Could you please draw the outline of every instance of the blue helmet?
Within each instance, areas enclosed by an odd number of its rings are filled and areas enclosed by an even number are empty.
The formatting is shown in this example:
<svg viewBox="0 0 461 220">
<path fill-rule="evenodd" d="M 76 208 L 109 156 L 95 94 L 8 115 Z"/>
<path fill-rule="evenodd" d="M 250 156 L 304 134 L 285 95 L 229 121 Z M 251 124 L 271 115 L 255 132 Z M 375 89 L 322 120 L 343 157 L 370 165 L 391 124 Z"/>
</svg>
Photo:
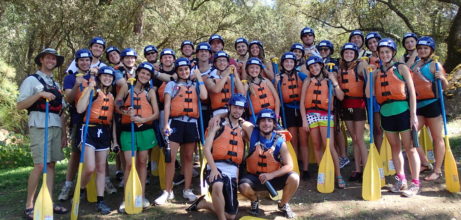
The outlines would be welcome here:
<svg viewBox="0 0 461 220">
<path fill-rule="evenodd" d="M 246 67 L 247 69 L 249 65 L 257 65 L 262 69 L 263 69 L 263 65 L 262 61 L 258 58 L 254 57 L 250 58 L 249 58 L 246 63 Z"/>
<path fill-rule="evenodd" d="M 365 38 L 365 44 L 367 48 L 369 48 L 368 45 L 368 41 L 374 38 L 377 38 L 375 39 L 379 42 L 382 38 L 381 35 L 377 32 L 371 32 L 367 34 Z"/>
<path fill-rule="evenodd" d="M 379 49 L 379 48 L 383 47 L 387 47 L 394 51 L 394 52 L 397 51 L 397 47 L 395 43 L 392 39 L 388 38 L 383 38 L 385 39 L 380 40 L 378 44 L 378 51 Z"/>
<path fill-rule="evenodd" d="M 292 52 L 296 49 L 301 50 L 302 52 L 302 57 L 304 57 L 305 49 L 304 51 L 304 46 L 302 44 L 298 43 L 294 43 L 290 48 L 290 52 Z"/>
<path fill-rule="evenodd" d="M 191 49 L 194 49 L 194 45 L 192 41 L 186 40 L 182 42 L 180 48 L 181 51 L 185 45 L 189 45 L 193 48 Z"/>
<path fill-rule="evenodd" d="M 137 53 L 134 49 L 130 48 L 126 48 L 124 49 L 123 49 L 120 55 L 122 59 L 127 56 L 132 56 L 136 58 L 137 58 Z"/>
<path fill-rule="evenodd" d="M 257 123 L 258 125 L 260 120 L 265 118 L 269 118 L 274 120 L 274 123 L 276 123 L 277 118 L 275 113 L 272 109 L 266 108 L 262 109 L 258 114 L 257 119 Z"/>
<path fill-rule="evenodd" d="M 318 56 L 310 56 L 306 61 L 306 65 L 308 69 L 310 67 L 308 66 L 315 64 L 315 63 L 319 63 L 319 64 L 323 65 L 324 63 L 322 58 Z"/>
<path fill-rule="evenodd" d="M 99 75 L 105 74 L 110 75 L 114 77 L 115 75 L 115 70 L 110 66 L 104 66 L 100 68 L 99 67 L 98 74 Z"/>
<path fill-rule="evenodd" d="M 405 43 L 405 40 L 408 38 L 414 38 L 417 42 L 418 40 L 418 36 L 414 33 L 405 33 L 403 36 L 402 41 L 402 45 L 406 44 Z"/>
<path fill-rule="evenodd" d="M 162 56 L 167 55 L 172 55 L 175 60 L 176 58 L 175 53 L 172 49 L 168 48 L 166 48 L 162 50 L 160 54 L 160 58 L 161 60 Z"/>
<path fill-rule="evenodd" d="M 89 45 L 90 49 L 92 45 L 95 44 L 99 44 L 103 46 L 105 49 L 106 45 L 106 41 L 103 38 L 99 37 L 94 37 L 89 43 Z"/>
<path fill-rule="evenodd" d="M 359 35 L 361 38 L 363 43 L 365 41 L 364 34 L 363 35 L 362 31 L 358 30 L 355 30 L 351 32 L 349 36 L 349 42 L 351 42 L 351 38 L 354 36 Z"/>
<path fill-rule="evenodd" d="M 90 58 L 90 60 L 92 60 L 93 56 L 91 51 L 89 49 L 83 48 L 85 49 L 80 49 L 76 51 L 75 56 L 75 62 L 79 61 L 78 60 L 78 59 L 83 58 Z"/>
<path fill-rule="evenodd" d="M 239 93 L 234 93 L 229 100 L 228 104 L 229 106 L 232 105 L 243 107 L 246 107 L 246 101 L 247 101 L 245 96 Z"/>
<path fill-rule="evenodd" d="M 213 60 L 215 61 L 217 58 L 221 57 L 225 57 L 227 60 L 228 62 L 230 58 L 229 56 L 226 52 L 222 51 L 220 51 L 216 53 L 215 52 Z"/>
<path fill-rule="evenodd" d="M 242 38 L 237 38 L 235 41 L 234 46 L 235 50 L 237 48 L 237 44 L 242 43 L 247 44 L 245 45 L 249 46 L 249 44 L 247 40 L 248 39 Z"/>
<path fill-rule="evenodd" d="M 184 57 L 180 57 L 182 58 L 178 58 L 175 62 L 175 70 L 178 70 L 176 69 L 182 66 L 189 66 L 187 67 L 191 68 L 191 64 L 190 60 Z"/>
<path fill-rule="evenodd" d="M 264 48 L 262 42 L 257 40 L 254 40 L 250 42 L 248 47 L 252 47 L 251 46 L 256 44 L 257 45 L 261 48 Z"/>
<path fill-rule="evenodd" d="M 212 41 L 215 40 L 220 40 L 223 45 L 224 45 L 224 40 L 221 36 L 217 34 L 214 34 L 210 36 L 208 42 L 210 45 Z"/>
<path fill-rule="evenodd" d="M 196 53 L 198 53 L 199 50 L 206 50 L 210 52 L 210 53 L 212 52 L 211 47 L 212 46 L 208 43 L 206 42 L 202 42 L 198 44 L 196 49 Z"/>
<path fill-rule="evenodd" d="M 345 43 L 342 47 L 340 53 L 341 57 L 343 56 L 343 52 L 346 50 L 353 50 L 355 53 L 355 59 L 357 59 L 358 58 L 359 50 L 358 46 L 356 44 L 352 43 Z"/>
<path fill-rule="evenodd" d="M 284 61 L 288 59 L 291 59 L 295 61 L 296 63 L 296 55 L 292 52 L 288 52 L 284 53 L 281 57 L 281 62 L 279 63 L 283 64 Z"/>
<path fill-rule="evenodd" d="M 144 62 L 139 65 L 138 66 L 136 70 L 136 72 L 137 72 L 142 69 L 146 69 L 148 71 L 152 74 L 154 73 L 154 68 L 152 64 L 148 62 Z"/>
<path fill-rule="evenodd" d="M 306 27 L 302 29 L 300 33 L 300 37 L 301 39 L 304 35 L 311 34 L 315 37 L 315 33 L 314 30 L 309 27 Z"/>
<path fill-rule="evenodd" d="M 144 52 L 144 56 L 145 56 L 149 53 L 151 52 L 158 53 L 158 49 L 153 45 L 147 45 L 146 47 L 145 45 L 143 52 Z"/>
<path fill-rule="evenodd" d="M 326 47 L 330 49 L 330 54 L 333 54 L 334 52 L 334 46 L 332 42 L 328 40 L 323 40 L 321 41 L 320 41 L 318 45 L 316 47 L 317 50 L 320 50 L 320 48 Z"/>
<path fill-rule="evenodd" d="M 424 37 L 419 38 L 417 42 L 417 43 L 416 47 L 417 46 L 423 45 L 431 47 L 434 52 L 436 48 L 436 46 L 435 42 L 432 37 L 426 36 L 422 36 Z"/>
</svg>

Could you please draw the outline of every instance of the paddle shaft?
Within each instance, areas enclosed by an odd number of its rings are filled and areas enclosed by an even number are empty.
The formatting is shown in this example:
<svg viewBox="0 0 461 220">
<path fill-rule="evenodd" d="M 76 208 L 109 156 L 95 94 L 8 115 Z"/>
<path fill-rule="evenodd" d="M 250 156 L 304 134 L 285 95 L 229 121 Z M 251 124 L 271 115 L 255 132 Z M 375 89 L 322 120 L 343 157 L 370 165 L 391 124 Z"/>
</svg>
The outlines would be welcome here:
<svg viewBox="0 0 461 220">
<path fill-rule="evenodd" d="M 196 87 L 197 93 L 198 99 L 197 97 L 198 103 L 199 117 L 200 135 L 200 139 L 202 146 L 205 144 L 204 138 L 205 140 L 204 131 L 204 126 L 203 119 L 202 108 L 200 96 L 200 84 L 198 80 L 196 83 Z"/>
<path fill-rule="evenodd" d="M 369 74 L 369 82 L 370 80 L 369 87 L 369 100 L 368 107 L 369 111 L 368 114 L 368 118 L 370 129 L 369 127 L 370 139 L 370 144 L 373 144 L 374 142 L 373 128 L 374 128 L 373 118 L 374 112 L 373 106 L 374 96 L 374 88 L 373 73 L 370 69 Z"/>
<path fill-rule="evenodd" d="M 327 129 L 327 139 L 329 139 L 331 134 L 330 130 L 331 122 L 331 108 L 333 103 L 332 94 L 333 93 L 331 80 L 329 79 L 327 80 L 328 84 L 328 114 Z M 332 68 L 330 68 L 330 73 L 332 70 Z"/>
<path fill-rule="evenodd" d="M 444 135 L 446 136 L 448 135 L 447 128 L 447 124 L 446 113 L 444 101 L 443 92 L 441 81 L 440 79 L 437 79 L 437 87 L 439 95 L 439 99 L 441 108 L 443 121 L 444 129 Z M 439 70 L 439 68 L 437 62 L 435 62 L 435 67 L 437 73 Z"/>
<path fill-rule="evenodd" d="M 249 103 L 249 107 L 252 115 L 253 123 L 254 124 L 256 124 L 256 117 L 253 106 L 251 99 L 251 93 L 249 89 L 247 93 L 247 98 Z M 248 83 L 249 87 L 251 86 Z"/>
<path fill-rule="evenodd" d="M 284 106 L 283 95 L 282 91 L 281 84 L 282 79 L 280 79 L 277 86 L 278 88 L 278 92 L 280 97 L 280 101 L 282 113 L 282 116 L 283 128 L 286 128 L 287 124 L 286 123 L 286 119 Z M 280 75 L 279 70 L 278 64 L 274 62 L 272 64 L 276 75 Z"/>
<path fill-rule="evenodd" d="M 46 99 L 45 112 L 45 125 L 44 149 L 44 155 L 43 170 L 43 174 L 45 174 L 47 173 L 47 163 L 48 145 L 48 130 L 49 112 L 49 101 L 50 100 Z M 45 182 L 46 182 L 46 179 L 42 180 Z M 43 175 L 45 176 L 47 175 Z"/>
<path fill-rule="evenodd" d="M 83 132 L 81 149 L 80 160 L 79 162 L 82 163 L 84 162 L 85 144 L 86 146 L 87 135 L 89 122 L 91 111 L 93 100 L 93 96 L 94 90 L 91 90 L 90 92 L 88 108 L 87 108 L 85 124 Z"/>
</svg>

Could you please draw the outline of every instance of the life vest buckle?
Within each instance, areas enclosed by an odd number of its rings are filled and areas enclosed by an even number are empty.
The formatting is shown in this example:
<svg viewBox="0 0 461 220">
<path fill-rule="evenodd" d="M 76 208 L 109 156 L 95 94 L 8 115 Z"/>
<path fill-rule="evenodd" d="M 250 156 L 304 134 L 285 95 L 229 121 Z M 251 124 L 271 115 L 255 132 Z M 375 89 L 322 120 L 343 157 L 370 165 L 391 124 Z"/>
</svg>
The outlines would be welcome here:
<svg viewBox="0 0 461 220">
<path fill-rule="evenodd" d="M 258 97 L 261 99 L 268 97 L 267 96 L 267 94 L 263 94 Z"/>
<path fill-rule="evenodd" d="M 264 163 L 258 162 L 258 166 L 263 167 L 267 167 L 267 163 Z"/>
<path fill-rule="evenodd" d="M 105 111 L 109 110 L 109 106 L 102 106 L 101 109 Z"/>
<path fill-rule="evenodd" d="M 192 102 L 192 99 L 190 98 L 185 98 L 184 101 L 187 102 Z"/>
<path fill-rule="evenodd" d="M 238 145 L 238 141 L 236 140 L 229 140 L 229 144 L 234 145 Z"/>
<path fill-rule="evenodd" d="M 318 95 L 321 94 L 321 90 L 314 90 L 314 94 Z"/>
<path fill-rule="evenodd" d="M 261 105 L 261 108 L 266 108 L 270 106 L 270 104 L 269 103 L 265 103 Z"/>
<path fill-rule="evenodd" d="M 234 157 L 236 157 L 238 155 L 237 152 L 232 151 L 228 151 L 227 155 Z"/>
<path fill-rule="evenodd" d="M 190 113 L 188 112 L 193 112 L 193 109 L 191 108 L 184 108 L 184 112 Z"/>
</svg>

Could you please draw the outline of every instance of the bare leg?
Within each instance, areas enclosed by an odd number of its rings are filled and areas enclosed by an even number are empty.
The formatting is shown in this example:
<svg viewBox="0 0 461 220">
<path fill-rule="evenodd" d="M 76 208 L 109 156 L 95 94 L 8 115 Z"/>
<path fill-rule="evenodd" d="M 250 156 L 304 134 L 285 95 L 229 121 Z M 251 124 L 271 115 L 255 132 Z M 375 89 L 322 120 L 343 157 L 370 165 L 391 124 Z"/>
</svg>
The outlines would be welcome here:
<svg viewBox="0 0 461 220">
<path fill-rule="evenodd" d="M 281 205 L 284 205 L 288 203 L 296 192 L 298 188 L 299 184 L 299 177 L 296 173 L 292 173 L 287 179 L 286 184 L 283 189 L 283 193 L 282 198 L 280 202 Z"/>
<path fill-rule="evenodd" d="M 108 150 L 104 150 L 106 151 L 98 151 L 95 153 L 96 161 L 96 177 L 97 195 L 100 196 L 104 196 L 105 185 L 106 167 L 107 160 Z"/>
<path fill-rule="evenodd" d="M 184 143 L 181 147 L 181 155 L 184 159 L 184 161 L 182 165 L 183 168 L 184 166 L 184 172 L 185 184 L 184 189 L 191 189 L 192 174 L 193 164 L 193 155 L 195 147 L 195 142 L 192 142 L 188 143 Z"/>
<path fill-rule="evenodd" d="M 138 153 L 136 159 L 136 169 L 138 173 L 141 182 L 142 190 L 142 194 L 144 197 L 146 179 L 147 173 L 147 167 L 148 151 L 146 150 L 142 151 L 138 151 Z"/>
</svg>

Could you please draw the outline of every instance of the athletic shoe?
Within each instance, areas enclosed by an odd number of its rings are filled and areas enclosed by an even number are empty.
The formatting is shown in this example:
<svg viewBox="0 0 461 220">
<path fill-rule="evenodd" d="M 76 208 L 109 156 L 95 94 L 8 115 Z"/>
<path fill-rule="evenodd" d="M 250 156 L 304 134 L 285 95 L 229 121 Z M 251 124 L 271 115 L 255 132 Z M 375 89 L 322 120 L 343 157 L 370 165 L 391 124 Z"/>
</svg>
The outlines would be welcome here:
<svg viewBox="0 0 461 220">
<path fill-rule="evenodd" d="M 420 186 L 413 183 L 411 183 L 409 188 L 406 190 L 402 191 L 401 195 L 405 197 L 412 197 L 418 194 L 420 190 Z"/>
<path fill-rule="evenodd" d="M 166 203 L 167 203 L 168 199 L 169 201 L 170 196 L 168 191 L 164 190 L 161 196 L 160 196 L 154 200 L 154 204 L 158 205 L 162 205 Z M 173 196 L 174 198 L 174 195 Z"/>
<path fill-rule="evenodd" d="M 280 206 L 280 202 L 278 205 L 278 209 L 284 213 L 285 217 L 291 219 L 295 217 L 296 216 L 294 212 L 291 209 L 288 203 L 284 204 L 286 205 Z"/>
<path fill-rule="evenodd" d="M 150 207 L 151 205 L 150 201 L 146 198 L 144 196 L 143 201 L 143 207 L 144 209 Z"/>
<path fill-rule="evenodd" d="M 65 183 L 62 188 L 60 193 L 58 197 L 58 200 L 63 201 L 67 200 L 71 197 L 70 196 L 72 189 L 72 182 L 71 184 L 67 184 Z"/>
<path fill-rule="evenodd" d="M 119 170 L 117 170 L 116 172 L 116 176 L 115 174 L 117 180 L 119 181 L 123 181 L 123 174 L 124 176 L 123 171 Z"/>
<path fill-rule="evenodd" d="M 174 200 L 175 196 L 174 197 L 174 193 L 175 192 L 171 191 L 168 196 L 168 201 Z"/>
<path fill-rule="evenodd" d="M 117 189 L 114 187 L 109 178 L 106 178 L 105 181 L 105 192 L 109 194 L 113 194 L 117 193 Z"/>
<path fill-rule="evenodd" d="M 118 211 L 120 214 L 124 214 L 125 212 L 125 208 L 124 201 L 122 201 L 121 205 L 119 207 Z"/>
<path fill-rule="evenodd" d="M 340 169 L 343 168 L 350 163 L 350 160 L 346 157 L 342 158 L 341 157 L 339 163 Z"/>
<path fill-rule="evenodd" d="M 101 201 L 96 204 L 97 208 L 97 211 L 101 213 L 102 215 L 106 215 L 110 213 L 111 211 L 111 209 L 103 202 L 105 201 Z"/>
<path fill-rule="evenodd" d="M 406 180 L 402 181 L 398 176 L 395 176 L 396 181 L 395 181 L 393 185 L 389 190 L 391 192 L 398 193 L 402 191 L 407 189 L 407 182 Z"/>
<path fill-rule="evenodd" d="M 255 216 L 259 216 L 259 200 L 255 200 L 257 201 L 251 201 L 251 208 L 249 212 L 251 215 Z"/>
<path fill-rule="evenodd" d="M 190 202 L 192 202 L 196 200 L 197 198 L 197 196 L 193 193 L 192 189 L 186 189 L 184 190 L 183 191 L 183 198 L 187 199 Z"/>
<path fill-rule="evenodd" d="M 173 182 L 173 186 L 177 186 L 183 184 L 185 182 L 184 175 L 180 175 L 182 174 L 178 175 L 174 178 Z"/>
</svg>

